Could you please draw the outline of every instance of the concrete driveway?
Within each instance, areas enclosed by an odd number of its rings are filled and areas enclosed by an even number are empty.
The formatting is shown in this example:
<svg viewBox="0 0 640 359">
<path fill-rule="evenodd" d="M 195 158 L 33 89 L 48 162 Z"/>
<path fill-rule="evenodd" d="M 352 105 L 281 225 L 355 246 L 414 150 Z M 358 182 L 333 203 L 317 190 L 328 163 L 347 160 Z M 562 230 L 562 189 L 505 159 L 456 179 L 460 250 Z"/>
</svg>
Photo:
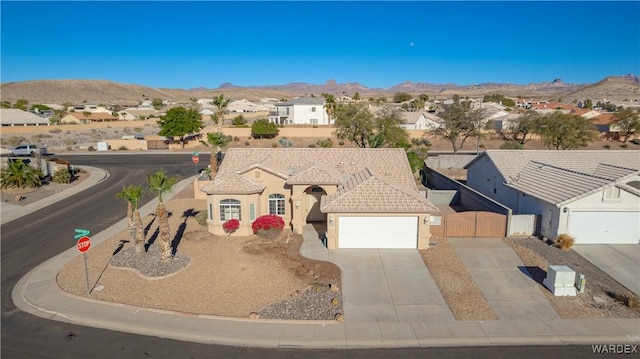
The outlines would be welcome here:
<svg viewBox="0 0 640 359">
<path fill-rule="evenodd" d="M 621 284 L 636 294 L 640 296 L 640 245 L 634 244 L 577 244 L 572 247 L 575 251 L 588 260 Z"/>
<path fill-rule="evenodd" d="M 342 271 L 342 290 L 345 319 L 349 322 L 405 322 L 425 320 L 454 320 L 453 315 L 416 249 L 338 249 L 329 251 L 328 259 L 339 266 Z"/>
<path fill-rule="evenodd" d="M 500 238 L 448 238 L 449 242 L 453 247 L 469 271 L 474 281 L 499 319 L 537 320 L 542 319 L 559 319 L 558 315 L 540 289 L 537 283 L 529 275 L 528 271 L 514 251 Z"/>
</svg>

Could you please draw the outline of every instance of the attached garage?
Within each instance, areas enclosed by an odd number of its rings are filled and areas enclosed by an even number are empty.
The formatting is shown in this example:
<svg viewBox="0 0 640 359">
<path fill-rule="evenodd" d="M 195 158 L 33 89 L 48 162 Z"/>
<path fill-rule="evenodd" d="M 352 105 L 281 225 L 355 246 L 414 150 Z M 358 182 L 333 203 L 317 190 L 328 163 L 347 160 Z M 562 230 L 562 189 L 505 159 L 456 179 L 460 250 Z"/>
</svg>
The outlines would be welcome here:
<svg viewBox="0 0 640 359">
<path fill-rule="evenodd" d="M 418 216 L 357 216 L 341 216 L 338 218 L 339 248 L 374 248 L 397 249 L 417 248 L 418 232 Z"/>
<path fill-rule="evenodd" d="M 570 233 L 575 239 L 576 244 L 604 243 L 611 244 L 638 244 L 640 240 L 640 212 L 605 212 L 583 211 L 573 211 L 570 217 Z"/>
</svg>

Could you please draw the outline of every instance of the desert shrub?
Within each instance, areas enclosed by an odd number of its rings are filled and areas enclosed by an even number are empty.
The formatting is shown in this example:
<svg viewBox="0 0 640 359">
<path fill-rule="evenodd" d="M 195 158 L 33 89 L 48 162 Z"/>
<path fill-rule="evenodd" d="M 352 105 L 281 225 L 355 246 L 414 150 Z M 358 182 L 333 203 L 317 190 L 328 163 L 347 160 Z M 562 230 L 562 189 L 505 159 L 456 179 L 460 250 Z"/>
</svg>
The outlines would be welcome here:
<svg viewBox="0 0 640 359">
<path fill-rule="evenodd" d="M 274 215 L 264 215 L 259 217 L 252 223 L 252 227 L 253 233 L 266 238 L 275 238 L 281 233 L 284 228 L 285 224 L 283 220 L 280 216 Z"/>
<path fill-rule="evenodd" d="M 625 143 L 624 143 L 619 146 L 622 148 L 626 148 L 629 146 Z"/>
<path fill-rule="evenodd" d="M 309 144 L 308 147 L 311 148 L 316 148 L 316 144 Z"/>
<path fill-rule="evenodd" d="M 237 115 L 232 121 L 232 125 L 237 127 L 241 127 L 246 125 L 247 124 L 247 120 L 245 119 L 243 115 Z"/>
<path fill-rule="evenodd" d="M 328 138 L 325 140 L 318 140 L 316 144 L 318 147 L 325 148 L 331 148 L 333 145 L 332 139 Z"/>
<path fill-rule="evenodd" d="M 233 141 L 238 142 L 240 141 L 239 137 L 235 136 L 233 137 Z"/>
<path fill-rule="evenodd" d="M 131 135 L 132 133 L 131 129 L 128 127 L 126 127 L 122 129 L 123 133 L 128 134 L 126 135 Z"/>
<path fill-rule="evenodd" d="M 58 128 L 54 128 L 56 129 L 52 129 L 48 132 L 56 134 L 62 132 L 62 130 Z"/>
<path fill-rule="evenodd" d="M 270 122 L 266 119 L 258 119 L 252 124 L 251 129 L 251 134 L 253 138 L 273 138 L 277 136 L 279 132 L 276 124 Z"/>
<path fill-rule="evenodd" d="M 411 141 L 412 144 L 416 146 L 424 146 L 429 147 L 432 145 L 430 141 L 428 139 L 424 138 L 413 138 Z"/>
<path fill-rule="evenodd" d="M 122 151 L 126 151 L 129 150 L 126 146 L 122 145 L 123 146 L 119 146 L 118 149 L 118 150 Z"/>
<path fill-rule="evenodd" d="M 277 148 L 278 147 L 278 143 L 272 143 L 271 147 L 272 145 L 272 148 Z"/>
<path fill-rule="evenodd" d="M 47 160 L 53 162 L 57 164 L 61 164 L 69 166 L 70 164 L 70 162 L 68 160 L 60 159 L 56 157 Z"/>
<path fill-rule="evenodd" d="M 56 171 L 54 173 L 52 177 L 52 181 L 56 183 L 70 183 L 71 181 L 71 174 L 68 169 L 63 168 Z"/>
<path fill-rule="evenodd" d="M 23 141 L 27 141 L 25 140 L 27 139 L 21 136 L 11 136 L 11 137 L 4 139 L 6 138 L 2 138 L 1 141 L 2 144 L 5 145 L 13 147 L 20 145 Z"/>
<path fill-rule="evenodd" d="M 136 127 L 132 129 L 134 130 L 132 131 L 138 132 L 142 132 L 143 129 L 140 127 Z"/>
<path fill-rule="evenodd" d="M 197 221 L 197 223 L 203 226 L 207 226 L 207 211 L 205 210 L 201 210 L 203 211 L 199 211 L 195 216 L 195 220 Z"/>
<path fill-rule="evenodd" d="M 631 294 L 626 296 L 625 295 L 625 299 L 624 304 L 630 308 L 635 310 L 638 311 L 640 310 L 640 298 L 637 296 Z"/>
<path fill-rule="evenodd" d="M 520 143 L 516 141 L 510 141 L 503 143 L 500 147 L 500 149 L 513 150 L 521 150 L 523 149 L 523 145 Z"/>
<path fill-rule="evenodd" d="M 341 140 L 337 143 L 341 146 L 344 146 L 345 142 Z"/>
<path fill-rule="evenodd" d="M 636 145 L 640 145 L 640 139 L 636 139 L 638 138 L 631 140 L 630 142 Z"/>
<path fill-rule="evenodd" d="M 250 144 L 250 141 L 245 141 L 245 146 L 250 146 L 251 142 Z"/>
<path fill-rule="evenodd" d="M 281 137 L 278 141 L 279 146 L 286 148 L 290 148 L 293 147 L 293 142 L 285 137 Z"/>
<path fill-rule="evenodd" d="M 225 232 L 229 236 L 233 233 L 239 229 L 240 224 L 238 219 L 230 219 L 223 223 L 223 228 Z"/>
<path fill-rule="evenodd" d="M 609 144 L 605 144 L 604 146 L 603 144 L 603 148 L 608 149 L 606 150 L 610 149 L 611 146 Z"/>
<path fill-rule="evenodd" d="M 88 149 L 88 151 L 92 152 L 97 150 L 92 146 L 89 146 Z"/>
<path fill-rule="evenodd" d="M 555 246 L 565 251 L 570 249 L 574 243 L 575 242 L 574 238 L 567 234 L 560 234 L 557 238 L 555 242 Z"/>
<path fill-rule="evenodd" d="M 63 140 L 63 144 L 66 146 L 72 146 L 76 144 L 77 143 L 73 140 L 68 138 L 66 138 Z"/>
</svg>

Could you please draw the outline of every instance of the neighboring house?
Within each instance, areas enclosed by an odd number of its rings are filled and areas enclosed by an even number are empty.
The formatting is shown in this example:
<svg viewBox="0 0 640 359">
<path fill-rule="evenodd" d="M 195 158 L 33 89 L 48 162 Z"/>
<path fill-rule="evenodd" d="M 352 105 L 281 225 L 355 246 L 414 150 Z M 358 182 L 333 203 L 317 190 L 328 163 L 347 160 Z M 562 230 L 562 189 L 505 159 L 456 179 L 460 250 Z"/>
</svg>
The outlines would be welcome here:
<svg viewBox="0 0 640 359">
<path fill-rule="evenodd" d="M 307 97 L 300 97 L 287 101 L 274 104 L 276 108 L 269 116 L 269 121 L 276 124 L 281 125 L 285 124 L 329 125 L 329 117 L 324 106 L 325 102 L 323 98 Z"/>
<path fill-rule="evenodd" d="M 640 151 L 595 151 L 587 150 L 565 151 L 533 151 L 487 150 L 467 165 L 467 185 L 481 193 L 512 209 L 514 214 L 534 214 L 539 217 L 540 235 L 553 239 L 564 232 L 575 238 L 576 243 L 638 244 L 640 240 Z"/>
<path fill-rule="evenodd" d="M 511 113 L 507 115 L 499 118 L 494 119 L 488 123 L 485 128 L 497 131 L 510 130 L 514 124 L 514 121 L 521 117 L 521 114 Z"/>
<path fill-rule="evenodd" d="M 434 114 L 430 113 L 422 113 L 425 118 L 425 127 L 430 130 L 433 130 L 444 127 L 444 120 L 440 117 Z"/>
<path fill-rule="evenodd" d="M 403 127 L 407 130 L 421 130 L 427 129 L 427 118 L 425 117 L 425 113 L 419 112 L 409 112 L 403 111 L 399 113 L 400 117 L 403 121 Z"/>
<path fill-rule="evenodd" d="M 245 99 L 230 102 L 226 109 L 231 112 L 241 112 L 239 113 L 248 112 L 256 112 L 257 110 L 258 105 Z"/>
<path fill-rule="evenodd" d="M 61 119 L 60 122 L 62 124 L 76 124 L 94 122 L 116 121 L 119 119 L 115 117 L 110 113 L 102 113 L 102 112 L 86 114 L 86 115 L 82 112 L 71 112 Z"/>
<path fill-rule="evenodd" d="M 327 226 L 326 236 L 329 249 L 342 248 L 427 248 L 430 236 L 429 227 L 429 213 L 438 210 L 417 189 L 405 152 L 401 149 L 321 148 L 229 148 L 214 180 L 200 188 L 207 196 L 208 224 L 210 232 L 216 235 L 225 235 L 222 224 L 229 219 L 240 219 L 240 227 L 236 233 L 240 235 L 252 234 L 251 223 L 260 216 L 270 214 L 281 216 L 286 224 L 295 233 L 302 233 L 304 224 L 316 222 Z"/>
<path fill-rule="evenodd" d="M 198 99 L 197 102 L 198 105 L 203 108 L 215 108 L 215 105 L 212 104 L 213 99 Z"/>
<path fill-rule="evenodd" d="M 47 119 L 34 114 L 34 113 L 27 112 L 19 109 L 0 109 L 0 122 L 1 126 L 45 126 L 50 125 L 50 121 Z"/>
<path fill-rule="evenodd" d="M 201 115 L 205 115 L 212 116 L 214 115 L 214 111 L 210 110 L 212 109 L 206 108 L 204 109 L 199 112 Z"/>
<path fill-rule="evenodd" d="M 120 120 L 137 120 L 141 119 L 141 117 L 145 119 L 150 118 L 157 118 L 160 116 L 160 112 L 154 109 L 146 108 L 128 108 L 123 110 L 118 113 Z"/>
</svg>

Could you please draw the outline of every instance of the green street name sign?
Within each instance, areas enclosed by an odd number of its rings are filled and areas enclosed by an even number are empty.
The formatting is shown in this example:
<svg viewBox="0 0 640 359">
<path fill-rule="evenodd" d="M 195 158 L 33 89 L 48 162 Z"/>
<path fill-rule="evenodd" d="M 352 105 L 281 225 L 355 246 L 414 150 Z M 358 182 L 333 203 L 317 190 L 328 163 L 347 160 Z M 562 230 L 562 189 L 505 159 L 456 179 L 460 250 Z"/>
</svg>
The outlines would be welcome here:
<svg viewBox="0 0 640 359">
<path fill-rule="evenodd" d="M 76 228 L 75 231 L 74 239 L 78 239 L 82 237 L 90 235 L 90 230 Z"/>
</svg>

